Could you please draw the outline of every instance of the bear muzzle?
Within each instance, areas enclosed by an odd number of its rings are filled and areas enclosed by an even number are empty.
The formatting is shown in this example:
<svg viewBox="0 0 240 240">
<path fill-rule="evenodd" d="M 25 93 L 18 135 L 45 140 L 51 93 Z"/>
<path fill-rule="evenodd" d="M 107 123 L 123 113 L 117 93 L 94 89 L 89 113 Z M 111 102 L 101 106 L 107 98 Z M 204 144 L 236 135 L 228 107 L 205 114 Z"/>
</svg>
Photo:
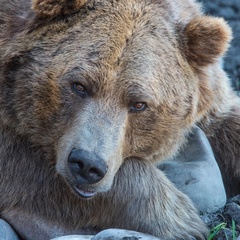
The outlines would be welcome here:
<svg viewBox="0 0 240 240">
<path fill-rule="evenodd" d="M 93 196 L 97 193 L 86 189 L 91 189 L 87 186 L 100 182 L 103 179 L 107 172 L 108 168 L 104 160 L 100 157 L 94 152 L 90 152 L 82 149 L 75 150 L 77 149 L 72 149 L 72 150 L 69 155 L 68 159 L 68 163 L 69 169 L 71 173 L 76 181 L 76 183 L 74 187 L 73 185 L 73 190 L 79 195 L 84 198 L 94 197 Z"/>
</svg>

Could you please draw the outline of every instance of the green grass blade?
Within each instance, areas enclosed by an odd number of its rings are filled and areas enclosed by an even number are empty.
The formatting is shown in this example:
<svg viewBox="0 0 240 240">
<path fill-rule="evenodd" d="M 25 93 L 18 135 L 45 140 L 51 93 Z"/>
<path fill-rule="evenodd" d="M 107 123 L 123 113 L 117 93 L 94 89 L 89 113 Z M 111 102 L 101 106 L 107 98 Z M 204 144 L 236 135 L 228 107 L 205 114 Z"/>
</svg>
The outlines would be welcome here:
<svg viewBox="0 0 240 240">
<path fill-rule="evenodd" d="M 211 229 L 210 233 L 207 240 L 212 240 L 220 230 L 225 228 L 227 224 L 225 223 L 220 223 L 220 224 Z"/>
<path fill-rule="evenodd" d="M 233 240 L 236 240 L 236 224 L 234 220 L 232 218 L 232 230 Z"/>
</svg>

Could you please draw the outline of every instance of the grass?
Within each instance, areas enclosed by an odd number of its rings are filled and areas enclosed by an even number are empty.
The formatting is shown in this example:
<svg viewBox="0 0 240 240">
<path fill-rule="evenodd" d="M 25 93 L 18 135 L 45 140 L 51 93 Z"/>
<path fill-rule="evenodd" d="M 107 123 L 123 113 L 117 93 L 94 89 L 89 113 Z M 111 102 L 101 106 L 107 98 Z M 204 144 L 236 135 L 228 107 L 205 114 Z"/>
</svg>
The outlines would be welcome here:
<svg viewBox="0 0 240 240">
<path fill-rule="evenodd" d="M 218 232 L 226 227 L 227 223 L 220 223 L 220 224 L 211 229 L 207 240 L 211 240 L 216 236 Z"/>
<path fill-rule="evenodd" d="M 213 240 L 216 235 L 217 235 L 219 231 L 224 230 L 227 224 L 228 223 L 224 223 L 225 222 L 218 224 L 218 225 L 211 229 L 208 237 L 207 240 Z M 237 239 L 236 234 L 236 224 L 234 220 L 232 218 L 232 240 L 236 240 Z M 226 236 L 226 240 L 230 240 L 227 235 Z"/>
<path fill-rule="evenodd" d="M 233 240 L 236 240 L 236 224 L 234 220 L 232 218 L 232 228 Z"/>
</svg>

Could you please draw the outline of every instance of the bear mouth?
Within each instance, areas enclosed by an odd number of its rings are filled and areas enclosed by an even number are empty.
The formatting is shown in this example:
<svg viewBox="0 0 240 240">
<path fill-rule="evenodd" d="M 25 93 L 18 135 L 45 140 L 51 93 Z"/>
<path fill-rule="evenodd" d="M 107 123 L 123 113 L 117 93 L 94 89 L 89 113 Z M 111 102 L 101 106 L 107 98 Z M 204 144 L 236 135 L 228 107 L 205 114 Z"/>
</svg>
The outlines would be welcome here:
<svg viewBox="0 0 240 240">
<path fill-rule="evenodd" d="M 92 191 L 84 189 L 79 186 L 74 186 L 73 189 L 76 194 L 81 197 L 86 199 L 94 197 L 97 193 L 97 192 Z"/>
</svg>

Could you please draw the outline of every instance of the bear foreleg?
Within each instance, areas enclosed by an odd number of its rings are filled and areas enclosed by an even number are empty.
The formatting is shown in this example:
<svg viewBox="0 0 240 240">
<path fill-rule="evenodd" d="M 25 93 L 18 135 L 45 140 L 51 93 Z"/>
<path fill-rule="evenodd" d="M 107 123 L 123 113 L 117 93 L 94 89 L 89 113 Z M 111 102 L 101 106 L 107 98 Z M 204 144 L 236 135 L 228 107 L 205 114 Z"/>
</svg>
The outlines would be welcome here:
<svg viewBox="0 0 240 240">
<path fill-rule="evenodd" d="M 236 195 L 240 193 L 240 106 L 235 106 L 226 114 L 214 119 L 214 121 L 211 125 L 207 127 L 203 125 L 203 128 L 206 134 L 213 149 L 215 156 L 220 168 L 222 175 L 226 191 L 228 196 L 232 196 Z"/>
<path fill-rule="evenodd" d="M 137 159 L 130 159 L 125 161 L 118 173 L 111 191 L 107 195 L 106 199 L 108 199 L 104 211 L 109 210 L 110 215 L 113 214 L 109 219 L 108 214 L 102 214 L 106 217 L 101 220 L 102 226 L 98 226 L 101 228 L 107 228 L 114 227 L 134 230 L 146 233 L 169 240 L 172 239 L 192 239 L 193 236 L 197 239 L 205 239 L 207 233 L 207 229 L 199 217 L 196 210 L 191 201 L 187 196 L 175 188 L 173 184 L 168 180 L 164 174 L 153 165 L 149 163 L 145 163 Z"/>
</svg>

